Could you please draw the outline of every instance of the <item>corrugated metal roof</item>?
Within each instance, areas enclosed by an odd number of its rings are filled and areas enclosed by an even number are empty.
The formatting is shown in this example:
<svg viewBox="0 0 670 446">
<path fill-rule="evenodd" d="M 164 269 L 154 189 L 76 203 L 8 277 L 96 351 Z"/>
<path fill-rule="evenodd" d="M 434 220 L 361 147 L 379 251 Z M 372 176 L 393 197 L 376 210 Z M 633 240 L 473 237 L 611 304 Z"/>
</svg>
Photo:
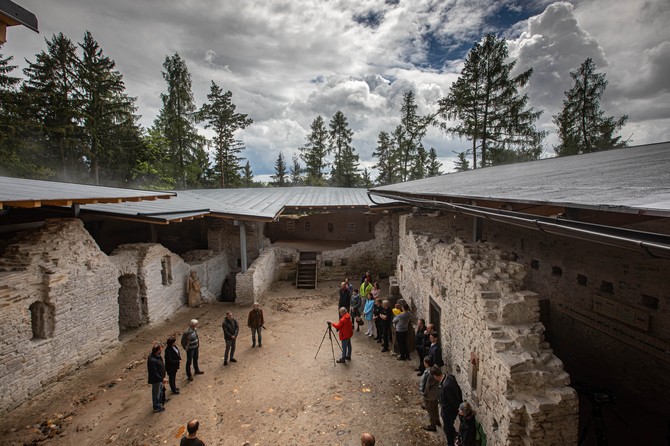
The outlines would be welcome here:
<svg viewBox="0 0 670 446">
<path fill-rule="evenodd" d="M 283 211 L 290 211 L 357 208 L 364 209 L 402 204 L 393 199 L 376 198 L 374 202 L 370 200 L 365 189 L 322 187 L 286 187 L 281 188 L 210 189 L 179 191 L 176 197 L 162 202 L 145 202 L 82 206 L 81 210 L 86 210 L 129 217 L 140 218 L 157 214 L 166 214 L 172 212 L 187 212 L 206 209 L 211 216 L 246 219 L 273 220 Z"/>
<path fill-rule="evenodd" d="M 546 159 L 523 163 L 491 167 L 374 188 L 369 192 L 392 198 L 412 197 L 435 198 L 443 201 L 450 199 L 487 200 L 510 203 L 521 203 L 604 210 L 612 212 L 627 212 L 663 216 L 670 216 L 670 142 L 664 142 L 567 157 Z"/>
<path fill-rule="evenodd" d="M 35 208 L 43 205 L 64 206 L 69 206 L 73 204 L 100 203 L 118 203 L 126 201 L 155 200 L 159 198 L 170 198 L 176 194 L 169 192 L 156 192 L 78 184 L 4 177 L 0 177 L 0 208 L 5 206 Z"/>
</svg>

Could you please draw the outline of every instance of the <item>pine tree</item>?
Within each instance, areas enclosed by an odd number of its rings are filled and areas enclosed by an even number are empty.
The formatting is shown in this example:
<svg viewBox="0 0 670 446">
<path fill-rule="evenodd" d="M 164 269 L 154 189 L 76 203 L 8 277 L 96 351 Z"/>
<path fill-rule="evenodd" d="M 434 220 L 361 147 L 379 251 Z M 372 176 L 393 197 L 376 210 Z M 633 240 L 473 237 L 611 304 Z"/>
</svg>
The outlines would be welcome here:
<svg viewBox="0 0 670 446">
<path fill-rule="evenodd" d="M 356 153 L 351 143 L 353 135 L 353 131 L 349 128 L 347 120 L 342 112 L 338 110 L 329 123 L 330 129 L 329 135 L 331 144 L 330 151 L 334 153 L 334 161 L 331 176 L 331 184 L 337 187 L 356 187 L 360 182 L 361 178 L 358 171 L 359 161 L 359 157 Z"/>
<path fill-rule="evenodd" d="M 519 94 L 518 89 L 526 86 L 532 73 L 530 69 L 512 78 L 510 74 L 516 62 L 507 62 L 508 53 L 506 41 L 488 33 L 482 43 L 477 43 L 468 54 L 464 67 L 458 79 L 451 87 L 448 96 L 440 101 L 440 114 L 446 120 L 456 118 L 459 124 L 449 127 L 444 123 L 444 129 L 458 136 L 472 140 L 473 168 L 540 156 L 541 151 L 541 143 L 546 133 L 535 130 L 534 123 L 542 113 L 527 107 L 528 96 Z M 482 158 L 477 159 L 478 152 Z"/>
<path fill-rule="evenodd" d="M 404 94 L 401 109 L 401 124 L 394 134 L 395 143 L 398 156 L 400 170 L 399 175 L 401 181 L 406 181 L 411 178 L 417 178 L 417 175 L 422 175 L 423 164 L 419 165 L 415 158 L 425 156 L 425 149 L 423 149 L 421 141 L 425 135 L 427 129 L 427 125 L 432 121 L 432 117 L 426 117 L 418 115 L 414 92 L 410 91 Z"/>
<path fill-rule="evenodd" d="M 410 170 L 409 176 L 408 180 L 413 180 L 425 178 L 427 173 L 426 169 L 428 161 L 428 154 L 422 144 L 416 150 L 416 154 L 413 160 Z"/>
<path fill-rule="evenodd" d="M 46 41 L 47 50 L 37 54 L 35 62 L 28 62 L 28 67 L 24 69 L 26 79 L 22 86 L 24 92 L 28 97 L 26 114 L 30 116 L 37 132 L 34 136 L 43 143 L 46 149 L 43 154 L 44 163 L 60 171 L 60 180 L 74 180 L 75 173 L 85 169 L 83 148 L 79 124 L 82 118 L 79 101 L 80 95 L 77 89 L 77 67 L 79 63 L 75 46 L 69 38 L 60 33 Z"/>
<path fill-rule="evenodd" d="M 373 151 L 372 156 L 377 158 L 377 163 L 371 167 L 378 170 L 376 182 L 380 185 L 392 184 L 395 179 L 394 173 L 395 169 L 394 151 L 391 139 L 388 133 L 384 131 L 379 133 L 377 144 L 377 148 Z"/>
<path fill-rule="evenodd" d="M 440 168 L 442 167 L 442 163 L 437 160 L 437 154 L 435 149 L 433 148 L 429 149 L 426 171 L 426 177 L 432 177 L 441 175 Z"/>
<path fill-rule="evenodd" d="M 132 170 L 131 175 L 132 180 L 135 187 L 143 189 L 160 190 L 167 190 L 174 189 L 176 185 L 176 180 L 174 168 L 170 160 L 170 143 L 158 128 L 152 127 L 142 138 L 142 146 L 136 153 L 135 164 Z"/>
<path fill-rule="evenodd" d="M 170 151 L 170 157 L 174 162 L 173 166 L 174 176 L 177 180 L 177 187 L 186 189 L 188 185 L 188 180 L 196 181 L 202 177 L 205 166 L 201 166 L 202 160 L 198 150 L 202 150 L 203 140 L 198 134 L 195 125 L 195 105 L 191 87 L 191 77 L 184 61 L 176 52 L 173 56 L 166 56 L 163 66 L 165 70 L 161 73 L 167 84 L 167 92 L 160 95 L 164 105 L 154 125 L 162 133 L 169 143 Z"/>
<path fill-rule="evenodd" d="M 570 90 L 565 92 L 566 98 L 563 102 L 563 108 L 560 114 L 553 117 L 553 122 L 557 125 L 560 143 L 555 149 L 558 156 L 565 156 L 598 151 L 626 145 L 626 141 L 622 141 L 620 136 L 614 136 L 614 133 L 621 129 L 628 119 L 627 114 L 619 118 L 604 116 L 604 111 L 600 109 L 600 100 L 608 84 L 605 73 L 597 73 L 595 64 L 591 58 L 587 58 L 576 72 L 570 72 L 570 76 L 574 81 L 574 85 Z"/>
<path fill-rule="evenodd" d="M 224 188 L 233 184 L 238 176 L 241 169 L 239 163 L 242 159 L 239 155 L 244 146 L 234 139 L 235 132 L 250 126 L 254 122 L 247 114 L 235 113 L 236 106 L 232 101 L 232 94 L 229 90 L 225 92 L 212 80 L 209 94 L 207 95 L 208 103 L 204 104 L 199 113 L 200 119 L 206 121 L 205 128 L 211 128 L 215 133 L 213 140 L 216 151 L 215 155 L 216 163 L 215 171 L 220 177 L 220 187 Z"/>
<path fill-rule="evenodd" d="M 369 189 L 373 186 L 373 181 L 372 181 L 370 173 L 367 168 L 364 168 L 362 176 L 361 181 L 362 186 Z"/>
<path fill-rule="evenodd" d="M 295 186 L 299 186 L 303 184 L 303 180 L 302 175 L 303 170 L 300 164 L 300 159 L 297 154 L 292 156 L 292 165 L 290 171 L 290 179 L 291 185 Z"/>
<path fill-rule="evenodd" d="M 283 153 L 280 152 L 277 159 L 275 163 L 275 174 L 271 176 L 274 185 L 280 187 L 287 186 L 287 175 L 286 164 L 284 158 Z"/>
<path fill-rule="evenodd" d="M 467 151 L 459 152 L 453 152 L 457 154 L 457 159 L 454 163 L 455 170 L 459 172 L 470 170 L 470 166 L 467 157 L 469 150 L 465 150 Z"/>
<path fill-rule="evenodd" d="M 302 152 L 301 157 L 305 163 L 305 170 L 306 174 L 305 183 L 311 186 L 324 186 L 326 182 L 323 171 L 328 165 L 326 158 L 330 151 L 328 133 L 323 118 L 319 115 L 312 123 L 310 127 L 311 132 L 307 137 L 307 144 L 299 150 Z"/>
<path fill-rule="evenodd" d="M 134 99 L 127 96 L 122 76 L 115 68 L 115 62 L 103 54 L 102 50 L 94 39 L 90 32 L 86 31 L 83 43 L 79 44 L 83 51 L 81 61 L 77 67 L 77 81 L 83 120 L 82 138 L 85 143 L 85 155 L 90 165 L 90 170 L 95 184 L 100 184 L 100 170 L 102 165 L 106 179 L 126 180 L 134 159 L 133 152 L 140 140 L 140 133 L 136 121 Z"/>
</svg>

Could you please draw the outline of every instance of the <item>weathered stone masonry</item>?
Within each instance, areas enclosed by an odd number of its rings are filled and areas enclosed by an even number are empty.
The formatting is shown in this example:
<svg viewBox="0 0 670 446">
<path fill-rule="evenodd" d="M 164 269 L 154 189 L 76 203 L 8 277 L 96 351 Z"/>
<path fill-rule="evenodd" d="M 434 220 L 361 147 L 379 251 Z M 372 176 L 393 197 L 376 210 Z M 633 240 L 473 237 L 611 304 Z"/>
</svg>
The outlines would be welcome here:
<svg viewBox="0 0 670 446">
<path fill-rule="evenodd" d="M 569 387 L 569 377 L 543 337 L 544 326 L 539 322 L 538 295 L 524 290 L 522 285 L 527 270 L 494 245 L 484 243 L 470 244 L 447 236 L 449 226 L 457 223 L 429 217 L 402 216 L 400 220 L 400 251 L 397 269 L 402 294 L 415 304 L 419 317 L 428 318 L 431 297 L 441 310 L 441 339 L 448 369 L 455 374 L 467 400 L 474 403 L 491 445 L 560 445 L 576 443 L 578 403 L 575 391 Z M 425 233 L 408 229 L 415 227 L 429 231 Z"/>
<path fill-rule="evenodd" d="M 25 233 L 7 248 L 0 262 L 0 373 L 0 412 L 15 407 L 31 396 L 44 390 L 47 385 L 77 368 L 99 357 L 117 343 L 119 334 L 118 307 L 119 274 L 115 265 L 100 250 L 79 219 L 47 220 L 40 230 Z"/>
</svg>

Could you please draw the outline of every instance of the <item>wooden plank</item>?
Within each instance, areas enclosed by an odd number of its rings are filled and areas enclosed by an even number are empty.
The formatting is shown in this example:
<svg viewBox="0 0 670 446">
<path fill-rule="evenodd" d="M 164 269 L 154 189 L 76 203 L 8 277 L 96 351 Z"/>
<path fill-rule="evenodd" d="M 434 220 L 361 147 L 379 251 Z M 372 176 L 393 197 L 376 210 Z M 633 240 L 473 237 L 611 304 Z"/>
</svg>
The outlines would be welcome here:
<svg viewBox="0 0 670 446">
<path fill-rule="evenodd" d="M 39 200 L 26 200 L 24 201 L 12 201 L 4 202 L 7 206 L 23 208 L 34 208 L 41 207 L 41 201 Z"/>
<path fill-rule="evenodd" d="M 42 203 L 43 206 L 49 205 L 56 206 L 72 206 L 73 202 L 74 201 L 70 200 L 64 199 L 66 200 L 43 200 Z"/>
</svg>

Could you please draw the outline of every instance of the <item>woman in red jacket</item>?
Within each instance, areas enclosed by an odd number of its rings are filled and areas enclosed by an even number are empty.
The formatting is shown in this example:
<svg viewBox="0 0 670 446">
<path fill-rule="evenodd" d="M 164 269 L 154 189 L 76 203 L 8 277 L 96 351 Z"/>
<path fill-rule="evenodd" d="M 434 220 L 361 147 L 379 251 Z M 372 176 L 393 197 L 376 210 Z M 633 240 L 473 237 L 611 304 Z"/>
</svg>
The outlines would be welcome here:
<svg viewBox="0 0 670 446">
<path fill-rule="evenodd" d="M 344 363 L 348 360 L 351 360 L 352 347 L 351 344 L 351 338 L 353 335 L 353 324 L 349 313 L 348 313 L 346 308 L 342 307 L 339 311 L 341 318 L 336 324 L 328 320 L 328 324 L 339 331 L 339 338 L 342 344 L 342 357 L 335 362 L 339 363 Z"/>
</svg>

